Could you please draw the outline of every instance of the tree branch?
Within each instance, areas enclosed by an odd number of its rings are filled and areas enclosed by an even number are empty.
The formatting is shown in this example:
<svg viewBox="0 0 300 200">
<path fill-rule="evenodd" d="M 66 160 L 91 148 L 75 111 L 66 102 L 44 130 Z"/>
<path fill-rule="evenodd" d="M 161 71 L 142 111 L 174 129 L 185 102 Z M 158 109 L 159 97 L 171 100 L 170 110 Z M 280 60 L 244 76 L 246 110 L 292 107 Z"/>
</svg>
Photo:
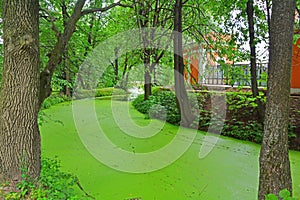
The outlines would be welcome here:
<svg viewBox="0 0 300 200">
<path fill-rule="evenodd" d="M 44 12 L 48 15 L 40 16 L 42 17 L 48 21 L 51 22 L 52 25 L 51 28 L 55 33 L 57 38 L 59 37 L 61 33 L 59 32 L 54 22 L 57 20 L 56 18 L 52 17 L 48 11 L 42 8 L 40 8 L 40 11 Z"/>
<path fill-rule="evenodd" d="M 113 3 L 106 7 L 100 8 L 96 8 L 86 9 L 81 12 L 81 16 L 87 15 L 88 14 L 96 12 L 104 12 L 113 8 L 117 6 L 126 7 L 128 7 L 132 8 L 132 6 L 123 4 L 119 1 L 120 2 Z"/>
<path fill-rule="evenodd" d="M 57 66 L 61 63 L 62 59 L 62 56 L 67 44 L 69 41 L 75 30 L 76 22 L 80 19 L 81 15 L 81 11 L 84 5 L 86 0 L 78 0 L 75 5 L 73 12 L 69 19 L 64 28 L 64 33 L 60 34 L 54 47 L 54 48 L 49 55 L 49 59 L 44 70 L 41 72 L 40 77 L 40 89 L 39 102 L 40 106 L 47 97 L 50 96 L 52 90 L 51 87 L 51 82 L 53 74 Z"/>
</svg>

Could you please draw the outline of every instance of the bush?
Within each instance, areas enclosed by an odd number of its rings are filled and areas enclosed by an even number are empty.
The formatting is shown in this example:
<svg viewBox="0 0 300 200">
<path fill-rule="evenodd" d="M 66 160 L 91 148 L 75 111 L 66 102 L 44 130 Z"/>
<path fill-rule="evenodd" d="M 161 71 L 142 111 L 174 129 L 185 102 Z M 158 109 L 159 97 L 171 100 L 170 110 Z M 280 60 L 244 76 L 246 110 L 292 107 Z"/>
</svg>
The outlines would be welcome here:
<svg viewBox="0 0 300 200">
<path fill-rule="evenodd" d="M 152 118 L 162 119 L 166 119 L 166 121 L 172 124 L 174 124 L 179 125 L 180 121 L 180 116 L 177 108 L 176 101 L 176 97 L 174 93 L 170 91 L 160 90 L 158 90 L 150 96 L 148 100 L 144 101 L 144 95 L 140 95 L 134 100 L 132 104 L 136 109 L 142 113 L 146 114 L 148 118 L 149 117 L 149 113 Z"/>
<path fill-rule="evenodd" d="M 42 166 L 40 178 L 41 187 L 45 189 L 47 197 L 50 199 L 79 199 L 76 194 L 74 188 L 78 183 L 79 182 L 77 177 L 69 173 L 64 172 L 60 171 L 60 163 L 58 160 L 46 159 L 42 159 Z"/>
<path fill-rule="evenodd" d="M 76 99 L 88 98 L 95 97 L 106 97 L 114 95 L 127 95 L 128 93 L 122 89 L 111 87 L 107 87 L 109 88 L 102 88 L 94 90 L 83 90 L 77 91 L 74 95 Z"/>
<path fill-rule="evenodd" d="M 261 101 L 265 106 L 266 100 L 265 94 L 261 92 L 259 96 L 253 99 L 251 92 L 238 91 L 238 92 L 215 93 L 215 98 L 221 97 L 221 102 L 226 94 L 226 101 L 227 105 L 226 116 L 221 134 L 227 136 L 243 140 L 246 140 L 258 143 L 262 143 L 263 129 L 263 122 L 258 121 L 257 115 L 254 114 L 257 107 L 257 100 Z M 176 103 L 175 94 L 169 90 L 159 89 L 155 90 L 148 100 L 144 102 L 144 95 L 140 95 L 133 101 L 132 105 L 140 112 L 146 114 L 147 119 L 150 117 L 164 120 L 164 113 L 166 113 L 166 121 L 175 125 L 180 125 L 180 117 Z M 212 106 L 215 106 L 214 110 L 218 110 L 223 109 L 222 104 L 214 103 L 217 105 L 211 105 L 211 96 L 213 92 L 204 91 L 196 92 L 197 96 L 197 100 L 190 98 L 192 100 L 191 105 L 193 106 L 192 110 L 199 110 L 199 116 L 192 126 L 193 127 L 198 127 L 199 130 L 207 131 L 212 122 Z M 289 139 L 296 138 L 295 128 L 291 123 L 289 129 Z M 220 118 L 217 111 L 213 117 L 216 119 Z M 220 127 L 214 130 L 214 127 L 211 127 L 210 131 L 219 130 Z M 218 102 L 216 98 L 214 102 Z M 218 126 L 218 124 L 213 125 Z"/>
<path fill-rule="evenodd" d="M 22 176 L 23 180 L 17 184 L 17 191 L 7 193 L 3 192 L 0 192 L 0 198 L 4 198 L 9 200 L 26 199 L 58 199 L 65 200 L 69 199 L 73 200 L 80 199 L 77 195 L 74 188 L 79 182 L 77 177 L 71 174 L 60 171 L 60 163 L 56 160 L 47 159 L 43 158 L 42 161 L 42 165 L 39 183 L 35 183 L 29 179 L 26 170 L 22 170 Z M 8 185 L 8 183 L 5 184 Z"/>
<path fill-rule="evenodd" d="M 299 200 L 290 196 L 292 195 L 290 193 L 287 189 L 283 189 L 285 190 L 281 190 L 279 193 L 279 197 L 278 196 L 274 194 L 270 194 L 266 195 L 266 198 L 264 199 L 269 200 L 278 200 L 279 198 L 280 196 L 280 199 L 285 200 Z"/>
<path fill-rule="evenodd" d="M 61 95 L 57 93 L 55 94 L 53 94 L 47 98 L 46 98 L 42 104 L 41 109 L 46 109 L 52 106 L 53 105 L 67 101 L 68 101 L 71 99 L 65 95 Z"/>
</svg>

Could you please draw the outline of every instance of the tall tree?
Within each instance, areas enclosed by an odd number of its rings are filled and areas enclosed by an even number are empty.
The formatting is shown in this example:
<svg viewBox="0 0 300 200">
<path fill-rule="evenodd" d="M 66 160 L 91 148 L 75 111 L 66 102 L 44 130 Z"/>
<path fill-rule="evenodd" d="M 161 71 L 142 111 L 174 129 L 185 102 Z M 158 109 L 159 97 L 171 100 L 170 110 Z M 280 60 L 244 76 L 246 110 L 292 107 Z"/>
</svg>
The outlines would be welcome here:
<svg viewBox="0 0 300 200">
<path fill-rule="evenodd" d="M 264 129 L 263 140 L 260 155 L 260 167 L 259 190 L 258 196 L 259 200 L 264 200 L 266 194 L 271 193 L 278 194 L 280 190 L 285 189 L 292 191 L 292 183 L 289 158 L 288 149 L 288 134 L 289 112 L 290 78 L 291 73 L 292 55 L 293 32 L 295 8 L 295 0 L 273 0 L 270 31 L 270 50 L 268 74 L 268 81 L 267 85 L 268 89 Z"/>
<path fill-rule="evenodd" d="M 57 32 L 58 36 L 56 44 L 52 50 L 49 54 L 49 59 L 45 67 L 41 73 L 40 78 L 40 90 L 39 101 L 41 105 L 44 100 L 50 95 L 52 90 L 51 87 L 51 83 L 53 74 L 57 66 L 61 63 L 63 54 L 64 54 L 66 47 L 72 36 L 75 31 L 76 25 L 80 18 L 85 15 L 97 12 L 103 12 L 122 4 L 119 2 L 113 3 L 105 7 L 99 7 L 83 9 L 85 4 L 86 0 L 77 0 L 74 7 L 73 12 L 66 23 L 62 32 Z"/>
<path fill-rule="evenodd" d="M 171 28 L 172 22 L 170 27 L 165 27 L 169 24 L 172 14 L 169 8 L 171 5 L 170 1 L 148 0 L 142 1 L 134 1 L 134 8 L 136 12 L 136 17 L 138 28 L 142 29 L 141 30 L 141 37 L 142 43 L 144 47 L 141 54 L 141 58 L 144 64 L 144 99 L 147 100 L 151 94 L 152 84 L 152 75 L 155 70 L 155 68 L 163 56 L 165 52 L 162 50 L 151 48 L 155 44 L 159 46 L 160 42 L 159 39 L 155 38 L 156 34 L 155 29 L 150 30 L 146 28 Z"/>
<path fill-rule="evenodd" d="M 251 82 L 251 86 L 252 94 L 254 98 L 260 95 L 259 94 L 257 79 L 257 75 L 256 48 L 255 36 L 254 19 L 254 1 L 252 0 L 248 0 L 246 8 L 247 17 L 249 33 L 249 37 L 250 55 L 250 64 Z M 258 98 L 256 101 L 257 105 L 257 115 L 259 120 L 263 122 L 264 114 L 264 107 L 262 103 Z"/>
<path fill-rule="evenodd" d="M 174 7 L 174 69 L 175 87 L 176 99 L 177 107 L 180 113 L 181 117 L 181 124 L 184 126 L 190 126 L 194 119 L 192 114 L 186 89 L 185 90 L 184 71 L 183 51 L 182 40 L 182 0 L 176 0 Z"/>
<path fill-rule="evenodd" d="M 57 31 L 57 41 L 53 49 L 49 55 L 49 59 L 44 70 L 40 73 L 39 24 L 39 0 L 2 0 L 2 7 L 3 30 L 4 42 L 4 55 L 2 83 L 2 88 L 0 98 L 0 180 L 15 180 L 19 181 L 21 178 L 21 170 L 26 169 L 31 178 L 38 178 L 40 173 L 40 137 L 37 120 L 39 108 L 41 104 L 51 93 L 51 79 L 56 68 L 60 63 L 67 44 L 74 32 L 76 24 L 81 17 L 90 13 L 106 11 L 113 7 L 120 5 L 120 2 L 113 3 L 105 7 L 99 7 L 83 9 L 86 0 L 77 0 L 73 12 L 66 23 L 63 32 Z"/>
<path fill-rule="evenodd" d="M 37 119 L 39 108 L 38 104 L 39 88 L 39 69 L 40 65 L 39 52 L 39 0 L 2 0 L 2 7 L 3 30 L 4 42 L 4 56 L 3 69 L 2 86 L 0 102 L 0 178 L 6 180 L 13 180 L 20 181 L 21 177 L 21 168 L 28 170 L 29 175 L 33 178 L 38 178 L 40 171 L 40 135 L 38 127 Z"/>
</svg>

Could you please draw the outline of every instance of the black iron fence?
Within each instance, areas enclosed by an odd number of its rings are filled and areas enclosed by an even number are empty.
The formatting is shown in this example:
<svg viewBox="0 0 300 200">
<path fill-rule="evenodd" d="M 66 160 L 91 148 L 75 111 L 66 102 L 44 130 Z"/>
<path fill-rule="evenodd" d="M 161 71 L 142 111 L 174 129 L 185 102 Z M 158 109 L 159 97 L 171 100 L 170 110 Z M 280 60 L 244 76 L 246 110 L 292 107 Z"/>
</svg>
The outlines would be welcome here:
<svg viewBox="0 0 300 200">
<path fill-rule="evenodd" d="M 204 73 L 201 73 L 199 78 L 199 82 L 203 84 L 216 85 L 221 85 L 242 86 L 250 86 L 251 84 L 251 78 L 250 65 L 248 64 L 233 64 L 235 65 L 226 66 L 224 67 L 219 65 L 214 67 L 210 66 L 206 67 L 203 72 Z M 267 68 L 268 64 L 266 63 L 261 63 L 257 64 L 257 73 L 258 85 L 263 87 L 266 86 L 267 82 Z"/>
</svg>

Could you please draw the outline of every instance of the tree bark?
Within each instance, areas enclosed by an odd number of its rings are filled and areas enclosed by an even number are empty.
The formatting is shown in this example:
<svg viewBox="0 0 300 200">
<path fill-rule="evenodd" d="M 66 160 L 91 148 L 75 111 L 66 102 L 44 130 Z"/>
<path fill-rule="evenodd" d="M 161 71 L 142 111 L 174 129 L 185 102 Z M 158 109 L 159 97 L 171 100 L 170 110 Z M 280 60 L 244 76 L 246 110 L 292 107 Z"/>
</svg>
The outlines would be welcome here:
<svg viewBox="0 0 300 200">
<path fill-rule="evenodd" d="M 191 108 L 187 94 L 184 81 L 184 65 L 183 58 L 182 35 L 182 0 L 176 0 L 174 8 L 174 67 L 175 87 L 176 99 L 177 107 L 180 113 L 181 117 L 181 125 L 186 126 L 186 127 L 190 126 L 194 119 L 194 116 L 192 115 Z"/>
<path fill-rule="evenodd" d="M 17 181 L 21 181 L 21 170 L 27 170 L 30 177 L 34 179 L 39 177 L 40 171 L 40 135 L 37 120 L 39 108 L 38 102 L 39 90 L 39 69 L 40 65 L 39 52 L 39 0 L 3 0 L 2 3 L 4 46 L 4 55 L 2 84 L 0 108 L 0 179 L 9 181 L 13 180 Z"/>
<path fill-rule="evenodd" d="M 70 66 L 69 53 L 67 45 L 66 47 L 62 57 L 63 58 L 63 62 L 62 64 L 64 69 L 63 72 L 63 78 L 66 82 L 67 84 L 64 85 L 62 90 L 61 92 L 68 97 L 71 97 L 71 90 L 69 86 L 70 80 Z M 64 0 L 63 2 L 62 0 L 61 5 L 63 20 L 63 26 L 66 27 L 68 19 L 68 16 L 67 7 Z"/>
<path fill-rule="evenodd" d="M 145 47 L 143 55 L 144 69 L 144 100 L 148 100 L 152 93 L 152 80 L 150 66 L 150 58 L 151 52 L 149 48 L 147 48 L 147 42 L 144 42 L 144 47 Z M 144 41 L 147 40 L 147 36 L 143 36 L 146 37 L 142 40 Z"/>
<path fill-rule="evenodd" d="M 148 100 L 152 93 L 152 84 L 151 82 L 152 80 L 149 68 L 149 64 L 143 64 L 145 65 L 144 80 L 144 100 Z"/>
<path fill-rule="evenodd" d="M 113 67 L 114 69 L 114 84 L 117 84 L 119 80 L 119 57 L 118 59 L 119 55 L 118 56 L 119 52 L 119 49 L 117 48 L 114 49 L 115 58 Z"/>
<path fill-rule="evenodd" d="M 295 8 L 295 0 L 273 0 L 270 33 L 270 51 L 268 75 L 268 83 L 267 101 L 265 119 L 263 140 L 260 155 L 260 166 L 259 189 L 258 196 L 259 200 L 264 200 L 266 194 L 271 193 L 278 194 L 280 190 L 285 189 L 285 188 L 292 192 L 292 183 L 288 150 L 288 133 L 289 111 L 290 79 L 291 73 L 292 55 L 293 31 Z"/>
<path fill-rule="evenodd" d="M 267 15 L 266 13 L 267 17 L 266 15 L 267 20 L 268 30 L 268 34 L 270 35 L 271 18 L 270 9 L 271 9 L 270 0 L 266 0 L 266 7 Z"/>
<path fill-rule="evenodd" d="M 251 83 L 251 88 L 253 97 L 255 98 L 259 96 L 259 93 L 257 81 L 257 72 L 256 53 L 255 35 L 254 24 L 254 1 L 252 0 L 248 0 L 246 9 L 248 22 L 249 36 L 250 56 L 250 63 Z M 259 99 L 256 99 L 257 107 L 256 112 L 257 110 L 257 114 L 259 121 L 263 122 L 264 118 L 264 107 L 262 103 Z"/>
</svg>

